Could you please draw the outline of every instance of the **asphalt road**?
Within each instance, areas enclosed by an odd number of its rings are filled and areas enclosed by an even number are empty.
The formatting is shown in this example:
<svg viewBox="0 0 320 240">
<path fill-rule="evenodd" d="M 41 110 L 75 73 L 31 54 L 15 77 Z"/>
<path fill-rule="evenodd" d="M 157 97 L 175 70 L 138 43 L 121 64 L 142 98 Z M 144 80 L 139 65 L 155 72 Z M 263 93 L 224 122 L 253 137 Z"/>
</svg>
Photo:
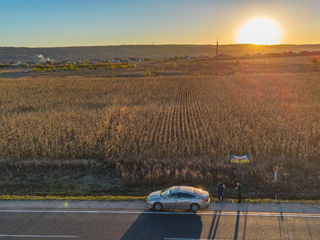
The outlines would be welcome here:
<svg viewBox="0 0 320 240">
<path fill-rule="evenodd" d="M 69 204 L 64 204 L 59 208 L 27 208 L 23 207 L 13 208 L 14 204 L 0 209 L 0 239 L 123 239 L 162 239 L 166 240 L 199 239 L 320 239 L 320 213 L 316 213 L 268 212 L 261 211 L 257 212 L 245 210 L 249 208 L 236 207 L 234 212 L 216 209 L 201 211 L 196 214 L 179 211 L 175 211 L 157 213 L 144 209 L 127 208 L 125 203 L 118 203 L 117 208 L 105 206 L 101 209 L 97 208 L 70 208 Z"/>
</svg>

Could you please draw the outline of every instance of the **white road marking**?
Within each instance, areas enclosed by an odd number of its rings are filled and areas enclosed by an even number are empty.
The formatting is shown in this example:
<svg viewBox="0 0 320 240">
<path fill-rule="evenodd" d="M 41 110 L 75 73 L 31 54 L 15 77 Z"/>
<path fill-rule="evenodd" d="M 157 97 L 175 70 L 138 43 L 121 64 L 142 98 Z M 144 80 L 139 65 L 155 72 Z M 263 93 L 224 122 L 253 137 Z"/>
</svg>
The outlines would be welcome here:
<svg viewBox="0 0 320 240">
<path fill-rule="evenodd" d="M 12 238 L 79 238 L 79 236 L 65 235 L 8 235 L 0 234 L 0 239 L 1 237 Z"/>
<path fill-rule="evenodd" d="M 0 209 L 0 213 L 69 213 L 92 214 L 140 214 L 163 215 L 210 215 L 233 216 L 241 216 L 264 217 L 285 217 L 308 218 L 320 218 L 320 214 L 306 213 L 289 213 L 255 212 L 243 212 L 239 210 L 238 212 L 217 212 L 209 211 L 193 213 L 187 212 L 168 212 L 138 211 L 125 211 L 117 210 L 119 211 L 113 210 L 37 210 L 21 209 L 17 210 L 7 209 Z"/>
</svg>

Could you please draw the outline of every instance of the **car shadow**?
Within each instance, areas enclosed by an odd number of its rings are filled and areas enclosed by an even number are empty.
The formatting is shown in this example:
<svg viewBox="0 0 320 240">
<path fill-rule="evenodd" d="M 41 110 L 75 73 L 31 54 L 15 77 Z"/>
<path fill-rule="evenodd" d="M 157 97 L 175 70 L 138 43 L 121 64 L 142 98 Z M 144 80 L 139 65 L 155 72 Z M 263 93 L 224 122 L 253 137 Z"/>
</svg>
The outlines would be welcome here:
<svg viewBox="0 0 320 240">
<path fill-rule="evenodd" d="M 178 212 L 172 212 L 167 211 L 159 212 L 154 212 L 149 210 L 143 212 L 139 215 L 135 221 L 128 229 L 121 239 L 123 240 L 134 239 L 149 239 L 147 240 L 155 239 L 168 240 L 176 238 L 184 238 L 199 239 L 201 235 L 202 229 L 202 224 L 200 216 L 194 213 Z"/>
</svg>

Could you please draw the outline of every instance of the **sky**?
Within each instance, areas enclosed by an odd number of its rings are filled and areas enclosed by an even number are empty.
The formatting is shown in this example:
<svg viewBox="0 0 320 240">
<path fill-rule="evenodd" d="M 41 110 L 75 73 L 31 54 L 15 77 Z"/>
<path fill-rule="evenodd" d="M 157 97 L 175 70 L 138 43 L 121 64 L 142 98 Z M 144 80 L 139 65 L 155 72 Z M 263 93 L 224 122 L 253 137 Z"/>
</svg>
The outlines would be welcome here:
<svg viewBox="0 0 320 240">
<path fill-rule="evenodd" d="M 0 46 L 29 47 L 82 46 L 136 44 L 215 44 L 217 36 L 220 44 L 233 44 L 237 43 L 236 35 L 243 24 L 249 19 L 255 17 L 267 17 L 277 23 L 281 29 L 281 44 L 315 44 L 320 43 L 320 0 L 194 0 L 67 0 L 0 0 Z"/>
</svg>

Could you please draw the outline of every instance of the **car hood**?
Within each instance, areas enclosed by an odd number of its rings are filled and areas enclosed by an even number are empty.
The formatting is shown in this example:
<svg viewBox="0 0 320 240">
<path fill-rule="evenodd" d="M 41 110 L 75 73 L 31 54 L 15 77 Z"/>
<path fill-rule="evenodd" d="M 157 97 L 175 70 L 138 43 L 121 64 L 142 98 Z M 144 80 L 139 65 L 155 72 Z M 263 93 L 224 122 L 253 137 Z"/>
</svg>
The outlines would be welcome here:
<svg viewBox="0 0 320 240">
<path fill-rule="evenodd" d="M 161 195 L 161 190 L 157 191 L 156 191 L 149 194 L 148 199 L 152 199 L 159 198 L 161 197 L 160 193 Z"/>
</svg>

